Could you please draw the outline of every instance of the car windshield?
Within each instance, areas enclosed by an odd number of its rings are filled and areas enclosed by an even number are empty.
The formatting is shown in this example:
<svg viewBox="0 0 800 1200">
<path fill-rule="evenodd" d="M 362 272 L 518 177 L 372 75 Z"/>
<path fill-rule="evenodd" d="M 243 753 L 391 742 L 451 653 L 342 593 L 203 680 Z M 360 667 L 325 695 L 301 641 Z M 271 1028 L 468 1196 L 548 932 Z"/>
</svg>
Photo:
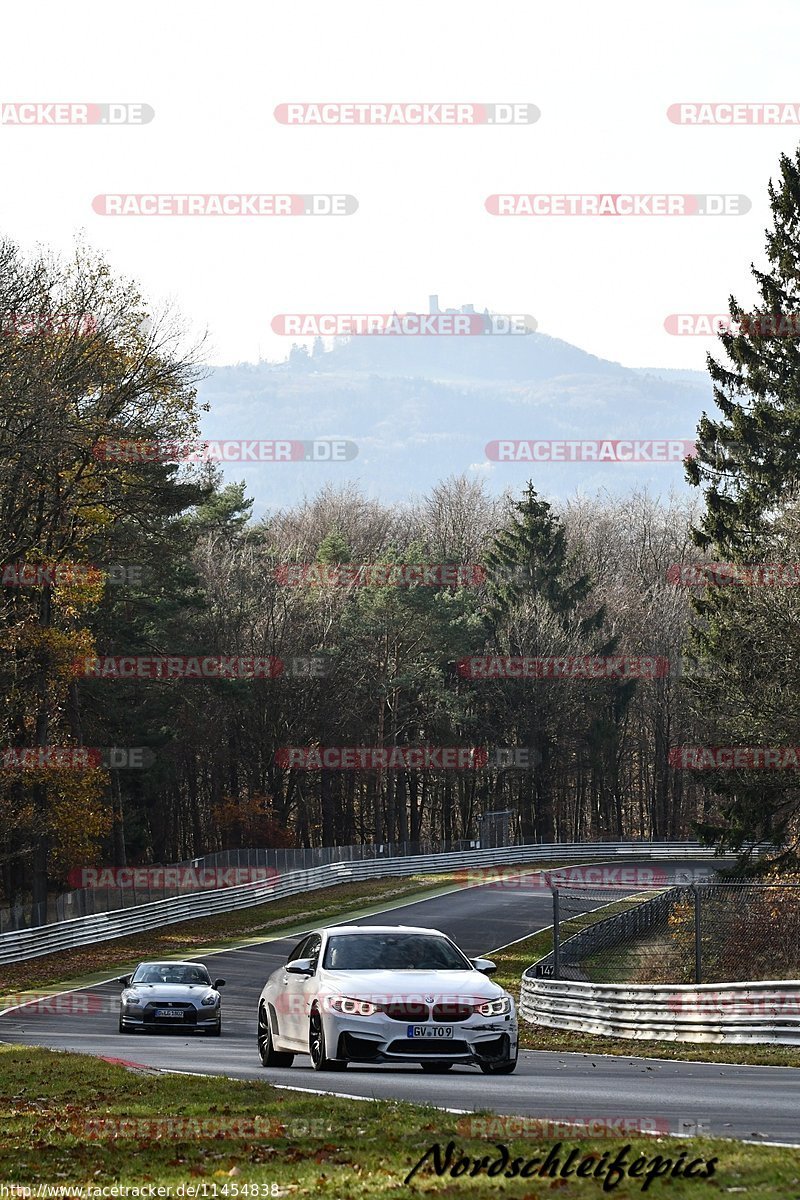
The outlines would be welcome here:
<svg viewBox="0 0 800 1200">
<path fill-rule="evenodd" d="M 334 935 L 328 939 L 323 964 L 329 970 L 459 970 L 472 969 L 472 965 L 460 951 L 443 936 L 406 933 L 374 933 L 376 934 Z"/>
<path fill-rule="evenodd" d="M 170 964 L 147 964 L 138 968 L 131 981 L 135 984 L 197 984 L 210 985 L 210 977 L 204 967 L 194 965 Z"/>
</svg>

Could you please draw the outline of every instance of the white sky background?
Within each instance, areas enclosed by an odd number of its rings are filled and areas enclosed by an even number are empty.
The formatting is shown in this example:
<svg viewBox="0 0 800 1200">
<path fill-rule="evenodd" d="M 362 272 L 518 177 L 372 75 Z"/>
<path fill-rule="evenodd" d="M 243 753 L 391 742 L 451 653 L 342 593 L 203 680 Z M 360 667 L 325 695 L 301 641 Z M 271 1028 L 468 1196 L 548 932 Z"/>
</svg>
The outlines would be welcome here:
<svg viewBox="0 0 800 1200">
<path fill-rule="evenodd" d="M 80 228 L 120 272 L 138 277 L 148 297 L 172 298 L 193 326 L 209 330 L 212 363 L 286 357 L 290 342 L 269 332 L 275 312 L 426 311 L 428 293 L 438 293 L 442 307 L 469 302 L 501 312 L 534 314 L 540 330 L 627 365 L 701 368 L 714 339 L 669 336 L 662 325 L 669 312 L 725 312 L 730 291 L 746 304 L 755 298 L 748 264 L 761 256 L 768 217 L 766 187 L 781 151 L 794 152 L 800 127 L 679 127 L 666 120 L 666 107 L 679 100 L 800 102 L 797 69 L 799 8 L 781 0 L 682 0 L 658 7 L 625 0 L 610 5 L 514 0 L 495 5 L 467 0 L 409 0 L 400 7 L 374 1 L 263 3 L 140 0 L 135 6 L 43 0 L 4 8 L 0 53 L 1 100 L 142 101 L 155 107 L 155 121 L 142 127 L 1 128 L 0 231 L 30 245 L 40 240 L 65 249 Z M 523 101 L 537 104 L 543 117 L 530 127 L 292 127 L 274 121 L 274 106 L 288 100 Z M 754 202 L 750 215 L 718 218 L 494 218 L 484 211 L 485 196 L 502 191 L 744 193 Z M 95 216 L 90 203 L 97 192 L 345 192 L 359 197 L 360 212 L 348 218 L 152 218 Z"/>
</svg>

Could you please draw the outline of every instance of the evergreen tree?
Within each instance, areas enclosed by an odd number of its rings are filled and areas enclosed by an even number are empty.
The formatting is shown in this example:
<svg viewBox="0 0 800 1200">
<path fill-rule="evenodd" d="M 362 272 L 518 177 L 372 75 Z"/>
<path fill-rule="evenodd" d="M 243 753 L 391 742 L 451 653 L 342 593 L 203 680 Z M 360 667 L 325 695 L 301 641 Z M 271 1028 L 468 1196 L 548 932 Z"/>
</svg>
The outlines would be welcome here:
<svg viewBox="0 0 800 1200">
<path fill-rule="evenodd" d="M 591 606 L 592 583 L 588 574 L 577 572 L 570 558 L 564 526 L 529 482 L 522 499 L 514 503 L 510 522 L 497 533 L 486 556 L 489 595 L 488 616 L 492 642 L 505 654 L 551 657 L 612 654 L 616 640 L 604 634 L 605 608 Z M 567 695 L 555 679 L 533 680 L 505 680 L 483 687 L 486 720 L 495 728 L 504 725 L 507 734 L 534 753 L 533 770 L 519 782 L 522 833 L 552 842 L 559 831 L 553 796 L 557 764 L 577 755 L 584 759 L 596 794 L 595 811 L 599 825 L 619 827 L 616 764 L 621 723 L 637 683 L 569 682 Z"/>
<path fill-rule="evenodd" d="M 692 485 L 705 487 L 705 513 L 692 534 L 695 544 L 724 561 L 739 564 L 775 561 L 792 548 L 785 535 L 787 518 L 800 497 L 800 148 L 793 157 L 781 155 L 779 181 L 768 184 L 773 223 L 766 236 L 767 271 L 752 267 L 759 300 L 749 313 L 732 295 L 728 303 L 733 328 L 719 337 L 728 362 L 708 357 L 719 417 L 702 416 L 698 429 L 696 457 L 687 461 L 686 474 Z M 800 737 L 797 719 L 798 686 L 780 648 L 788 642 L 776 634 L 784 615 L 775 605 L 770 617 L 755 592 L 743 586 L 710 586 L 692 600 L 696 616 L 690 642 L 703 667 L 688 684 L 692 709 L 710 745 L 797 745 Z M 710 840 L 739 851 L 749 840 L 769 840 L 787 847 L 784 860 L 796 861 L 800 795 L 792 772 L 725 770 L 695 774 L 718 798 L 697 828 Z M 784 596 L 785 605 L 792 606 L 793 596 Z"/>
<path fill-rule="evenodd" d="M 768 184 L 774 227 L 767 232 L 766 251 L 769 270 L 750 267 L 759 292 L 759 303 L 748 313 L 732 295 L 728 307 L 735 328 L 718 336 L 729 363 L 708 356 L 708 367 L 714 386 L 714 398 L 722 416 L 713 418 L 704 413 L 698 427 L 695 457 L 687 461 L 686 476 L 693 485 L 705 487 L 706 512 L 694 536 L 697 545 L 741 562 L 754 551 L 779 517 L 780 505 L 800 496 L 800 252 L 800 147 L 793 158 L 780 156 L 780 181 Z"/>
</svg>

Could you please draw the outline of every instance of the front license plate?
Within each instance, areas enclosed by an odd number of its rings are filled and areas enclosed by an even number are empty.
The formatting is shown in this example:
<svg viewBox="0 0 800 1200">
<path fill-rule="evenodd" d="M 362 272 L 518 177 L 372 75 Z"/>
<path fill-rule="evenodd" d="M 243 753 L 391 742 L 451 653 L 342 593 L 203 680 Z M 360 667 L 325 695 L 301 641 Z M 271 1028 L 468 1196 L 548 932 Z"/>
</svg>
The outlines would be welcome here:
<svg viewBox="0 0 800 1200">
<path fill-rule="evenodd" d="M 409 1025 L 407 1035 L 409 1039 L 449 1039 L 453 1037 L 453 1026 L 429 1025 Z"/>
<path fill-rule="evenodd" d="M 184 1014 L 183 1010 L 175 1009 L 157 1009 L 154 1015 L 158 1018 L 164 1018 L 183 1019 Z"/>
</svg>

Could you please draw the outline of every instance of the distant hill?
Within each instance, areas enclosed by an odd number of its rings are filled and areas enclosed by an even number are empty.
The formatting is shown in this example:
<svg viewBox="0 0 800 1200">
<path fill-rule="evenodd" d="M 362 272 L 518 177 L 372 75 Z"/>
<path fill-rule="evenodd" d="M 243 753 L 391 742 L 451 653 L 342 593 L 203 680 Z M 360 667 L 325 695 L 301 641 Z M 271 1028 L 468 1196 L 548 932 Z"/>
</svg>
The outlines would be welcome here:
<svg viewBox="0 0 800 1200">
<path fill-rule="evenodd" d="M 493 439 L 620 438 L 692 438 L 701 412 L 712 407 L 711 383 L 703 372 L 649 368 L 627 368 L 540 333 L 514 336 L 434 337 L 355 337 L 326 348 L 318 341 L 312 353 L 295 346 L 286 361 L 218 367 L 200 387 L 200 399 L 211 404 L 202 426 L 208 438 L 346 438 L 359 444 L 356 460 L 343 463 L 229 464 L 225 477 L 246 480 L 258 512 L 294 501 L 329 481 L 357 480 L 366 493 L 394 502 L 425 491 L 445 476 L 467 470 L 479 471 L 493 492 L 521 486 L 529 476 L 544 495 L 558 496 L 605 487 L 617 493 L 646 482 L 657 494 L 686 486 L 680 464 L 487 463 L 484 446 Z"/>
</svg>

